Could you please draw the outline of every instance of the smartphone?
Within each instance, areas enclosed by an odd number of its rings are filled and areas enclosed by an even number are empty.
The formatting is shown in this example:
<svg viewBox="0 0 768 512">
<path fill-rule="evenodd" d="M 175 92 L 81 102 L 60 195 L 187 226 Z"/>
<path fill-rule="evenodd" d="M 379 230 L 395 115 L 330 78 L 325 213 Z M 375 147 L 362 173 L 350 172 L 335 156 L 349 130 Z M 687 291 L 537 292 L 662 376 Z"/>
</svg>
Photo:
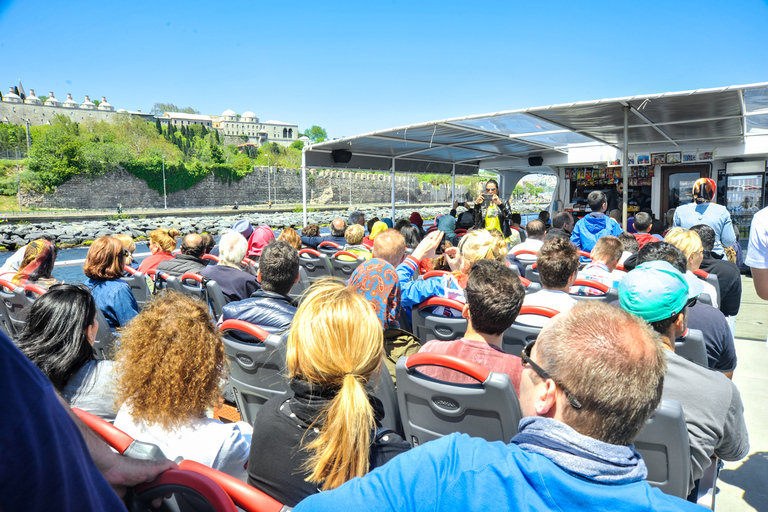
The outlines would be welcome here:
<svg viewBox="0 0 768 512">
<path fill-rule="evenodd" d="M 486 206 L 489 206 L 491 203 L 493 196 L 493 194 L 484 193 L 483 195 L 484 199 L 483 203 L 485 207 Z"/>
</svg>

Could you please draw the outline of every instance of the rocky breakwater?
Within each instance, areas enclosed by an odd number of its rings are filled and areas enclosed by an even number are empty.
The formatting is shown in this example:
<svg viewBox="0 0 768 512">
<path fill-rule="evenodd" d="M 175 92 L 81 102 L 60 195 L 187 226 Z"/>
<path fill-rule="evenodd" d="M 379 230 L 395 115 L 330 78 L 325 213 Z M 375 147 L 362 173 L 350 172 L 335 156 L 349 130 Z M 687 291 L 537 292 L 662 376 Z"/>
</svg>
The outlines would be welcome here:
<svg viewBox="0 0 768 512">
<path fill-rule="evenodd" d="M 241 214 L 222 216 L 139 218 L 130 217 L 100 221 L 59 221 L 40 223 L 18 224 L 0 223 L 0 247 L 9 250 L 13 250 L 44 236 L 61 247 L 74 246 L 86 244 L 102 236 L 126 234 L 137 240 L 146 239 L 150 231 L 159 228 L 177 228 L 182 235 L 190 233 L 207 233 L 217 236 L 241 219 L 248 219 L 254 227 L 265 224 L 275 229 L 287 227 L 301 228 L 303 221 L 302 213 L 292 213 L 277 212 L 264 214 Z M 308 224 L 329 224 L 334 218 L 347 218 L 349 212 L 345 212 L 338 211 L 314 211 L 308 213 Z M 411 206 L 397 208 L 397 218 L 407 218 L 411 211 L 418 210 L 424 218 L 430 218 L 440 214 L 448 213 L 449 208 L 419 208 Z M 361 208 L 367 220 L 373 217 L 385 218 L 391 216 L 391 208 Z"/>
</svg>

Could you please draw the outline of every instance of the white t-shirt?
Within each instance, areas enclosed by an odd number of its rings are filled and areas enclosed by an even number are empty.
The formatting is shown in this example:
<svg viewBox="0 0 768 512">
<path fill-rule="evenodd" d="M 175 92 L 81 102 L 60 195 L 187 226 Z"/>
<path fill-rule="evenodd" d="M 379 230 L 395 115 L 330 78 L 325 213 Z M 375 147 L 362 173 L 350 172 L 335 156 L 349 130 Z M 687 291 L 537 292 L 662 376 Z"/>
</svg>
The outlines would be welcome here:
<svg viewBox="0 0 768 512">
<path fill-rule="evenodd" d="M 745 265 L 753 268 L 764 269 L 768 269 L 768 208 L 764 208 L 755 214 L 752 220 L 747 254 L 745 260 Z"/>
<path fill-rule="evenodd" d="M 531 264 L 536 261 L 537 257 L 529 254 L 517 254 L 523 250 L 538 252 L 545 241 L 528 238 L 525 242 L 519 244 L 513 247 L 510 252 L 516 256 L 519 261 L 526 265 Z"/>
<path fill-rule="evenodd" d="M 560 312 L 567 311 L 576 305 L 577 301 L 564 292 L 556 290 L 543 289 L 539 291 L 525 296 L 523 306 L 539 306 L 554 309 Z M 516 319 L 516 323 L 538 327 L 543 327 L 550 319 L 540 315 L 521 315 Z"/>
<path fill-rule="evenodd" d="M 179 457 L 192 460 L 226 473 L 243 481 L 247 481 L 246 465 L 249 456 L 252 426 L 244 422 L 240 422 L 225 424 L 220 421 L 209 418 L 195 419 L 193 423 L 170 431 L 156 424 L 150 426 L 140 421 L 136 422 L 123 404 L 118 412 L 113 425 L 137 440 L 157 445 L 169 460 L 174 460 Z"/>
</svg>

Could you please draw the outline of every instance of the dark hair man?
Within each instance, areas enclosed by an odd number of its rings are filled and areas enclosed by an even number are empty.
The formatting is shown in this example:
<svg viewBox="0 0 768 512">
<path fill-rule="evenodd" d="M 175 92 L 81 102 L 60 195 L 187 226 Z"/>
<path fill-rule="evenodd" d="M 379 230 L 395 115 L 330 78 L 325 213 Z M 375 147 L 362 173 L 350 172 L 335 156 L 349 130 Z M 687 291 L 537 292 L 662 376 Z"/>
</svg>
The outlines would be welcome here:
<svg viewBox="0 0 768 512">
<path fill-rule="evenodd" d="M 607 195 L 607 209 L 608 211 L 616 209 L 622 210 L 623 200 L 623 195 L 624 185 L 622 180 L 619 180 L 616 184 L 614 189 L 610 190 Z"/>
<path fill-rule="evenodd" d="M 607 207 L 606 198 L 605 193 L 598 191 L 592 191 L 588 196 L 587 200 L 592 211 L 576 223 L 570 238 L 571 242 L 578 248 L 585 251 L 591 251 L 597 241 L 600 237 L 609 235 L 618 237 L 623 231 L 619 224 L 604 213 Z"/>
<path fill-rule="evenodd" d="M 363 212 L 359 211 L 354 211 L 349 214 L 348 223 L 350 226 L 354 224 L 359 224 L 365 228 L 365 216 Z"/>
<path fill-rule="evenodd" d="M 514 229 L 520 234 L 520 238 L 521 242 L 525 242 L 527 237 L 527 233 L 521 226 L 522 218 L 520 213 L 512 213 L 510 217 L 510 229 Z"/>
<path fill-rule="evenodd" d="M 544 243 L 538 253 L 537 268 L 542 286 L 542 290 L 525 296 L 524 305 L 548 307 L 561 312 L 569 310 L 576 304 L 576 300 L 569 295 L 569 291 L 577 277 L 579 264 L 579 257 L 578 252 L 568 239 L 561 238 L 555 238 Z M 544 317 L 531 315 L 525 315 L 519 319 L 521 323 L 538 326 L 543 326 L 548 319 Z"/>
<path fill-rule="evenodd" d="M 737 364 L 737 356 L 734 344 L 733 335 L 729 327 L 728 321 L 721 311 L 698 300 L 695 305 L 689 307 L 688 324 L 689 328 L 701 331 L 704 340 L 708 358 L 708 368 L 722 373 L 731 379 Z M 687 260 L 681 251 L 671 244 L 664 242 L 657 242 L 645 245 L 637 254 L 636 265 L 659 260 L 668 262 L 680 272 L 685 273 L 687 269 Z"/>
<path fill-rule="evenodd" d="M 157 272 L 163 272 L 173 277 L 180 277 L 185 273 L 198 273 L 206 266 L 206 262 L 200 258 L 205 254 L 206 246 L 205 241 L 201 235 L 192 233 L 185 236 L 181 246 L 181 252 L 172 259 L 164 261 L 158 265 Z"/>
<path fill-rule="evenodd" d="M 502 349 L 503 332 L 513 324 L 521 308 L 525 291 L 519 277 L 503 264 L 493 260 L 480 260 L 475 262 L 471 266 L 465 294 L 467 300 L 461 315 L 468 320 L 467 330 L 462 338 L 450 341 L 433 340 L 426 343 L 419 351 L 438 353 L 455 356 L 478 364 L 492 371 L 508 374 L 518 395 L 522 367 L 520 357 L 505 353 Z M 449 369 L 439 368 L 426 368 L 421 371 L 432 377 L 451 382 L 464 383 L 472 383 L 474 379 Z"/>
<path fill-rule="evenodd" d="M 526 254 L 522 251 L 527 251 L 538 252 L 541 248 L 544 242 L 544 238 L 546 233 L 546 228 L 543 222 L 539 219 L 528 222 L 526 227 L 528 236 L 525 242 L 516 245 L 511 249 L 511 253 L 515 255 L 518 260 L 525 265 L 529 265 L 536 261 L 536 255 Z"/>
<path fill-rule="evenodd" d="M 663 389 L 663 398 L 679 401 L 684 413 L 689 434 L 691 461 L 691 474 L 689 478 L 689 492 L 694 489 L 694 483 L 703 476 L 705 469 L 710 466 L 713 454 L 726 461 L 740 460 L 748 454 L 749 443 L 740 394 L 734 384 L 724 376 L 687 360 L 675 354 L 675 339 L 686 331 L 688 324 L 689 305 L 699 294 L 703 287 L 695 276 L 687 276 L 665 261 L 650 261 L 639 265 L 622 280 L 619 289 L 621 307 L 647 321 L 660 334 L 667 352 L 667 369 Z"/>
<path fill-rule="evenodd" d="M 630 445 L 660 402 L 665 370 L 664 351 L 658 336 L 640 319 L 598 301 L 587 301 L 554 319 L 524 351 L 520 398 L 523 415 L 519 434 L 507 445 L 455 433 L 411 449 L 365 477 L 355 479 L 338 488 L 311 496 L 296 506 L 295 512 L 325 512 L 345 507 L 355 510 L 442 512 L 558 510 L 581 510 L 585 503 L 596 510 L 621 510 L 627 512 L 651 510 L 698 510 L 697 506 L 652 488 L 643 481 L 648 472 L 643 461 Z"/>
<path fill-rule="evenodd" d="M 228 303 L 223 309 L 222 320 L 234 319 L 246 321 L 264 329 L 271 333 L 282 333 L 289 328 L 296 311 L 291 299 L 288 295 L 292 287 L 299 279 L 299 255 L 295 248 L 285 241 L 274 241 L 264 249 L 260 258 L 257 278 L 261 285 L 261 289 L 253 293 L 248 298 L 238 301 Z M 255 341 L 251 339 L 245 341 Z"/>
<path fill-rule="evenodd" d="M 347 243 L 344 236 L 347 225 L 343 219 L 337 218 L 332 221 L 330 225 L 330 236 L 312 236 L 314 237 L 301 236 L 302 243 L 308 247 L 315 248 L 321 243 L 325 241 L 333 242 L 342 247 Z"/>
<path fill-rule="evenodd" d="M 552 227 L 546 233 L 544 240 L 547 240 L 558 237 L 566 238 L 570 239 L 575 223 L 574 219 L 571 213 L 567 212 L 558 212 L 552 220 Z"/>
<path fill-rule="evenodd" d="M 742 291 L 742 287 L 740 271 L 736 264 L 714 252 L 714 248 L 716 240 L 716 234 L 713 228 L 704 224 L 700 224 L 689 228 L 698 234 L 701 240 L 704 252 L 700 269 L 717 276 L 720 290 L 719 310 L 728 318 L 733 333 L 735 325 L 735 316 L 739 313 Z"/>
<path fill-rule="evenodd" d="M 499 194 L 501 193 L 496 180 L 491 179 L 486 184 L 485 189 L 485 194 L 480 194 L 475 200 L 474 215 L 474 229 L 486 229 L 490 230 L 495 229 L 501 232 L 505 238 L 510 236 L 509 220 L 511 215 L 511 209 L 508 201 L 502 201 Z M 486 204 L 484 196 L 486 194 L 490 194 L 491 198 L 490 202 Z"/>
</svg>

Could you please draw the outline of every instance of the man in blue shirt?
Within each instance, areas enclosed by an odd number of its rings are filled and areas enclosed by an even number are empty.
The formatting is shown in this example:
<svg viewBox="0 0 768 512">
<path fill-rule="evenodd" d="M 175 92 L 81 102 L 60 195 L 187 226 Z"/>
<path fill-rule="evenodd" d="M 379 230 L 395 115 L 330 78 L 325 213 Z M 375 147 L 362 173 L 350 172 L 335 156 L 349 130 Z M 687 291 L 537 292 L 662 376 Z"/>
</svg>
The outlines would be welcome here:
<svg viewBox="0 0 768 512">
<path fill-rule="evenodd" d="M 523 414 L 518 435 L 507 445 L 455 433 L 416 447 L 363 477 L 353 479 L 337 489 L 311 496 L 297 505 L 294 512 L 348 509 L 357 511 L 481 511 L 620 510 L 624 511 L 657 510 L 698 510 L 698 506 L 651 488 L 645 481 L 647 466 L 631 444 L 660 402 L 667 362 L 659 336 L 641 319 L 599 301 L 584 301 L 551 321 L 524 351 L 520 401 Z"/>
</svg>

